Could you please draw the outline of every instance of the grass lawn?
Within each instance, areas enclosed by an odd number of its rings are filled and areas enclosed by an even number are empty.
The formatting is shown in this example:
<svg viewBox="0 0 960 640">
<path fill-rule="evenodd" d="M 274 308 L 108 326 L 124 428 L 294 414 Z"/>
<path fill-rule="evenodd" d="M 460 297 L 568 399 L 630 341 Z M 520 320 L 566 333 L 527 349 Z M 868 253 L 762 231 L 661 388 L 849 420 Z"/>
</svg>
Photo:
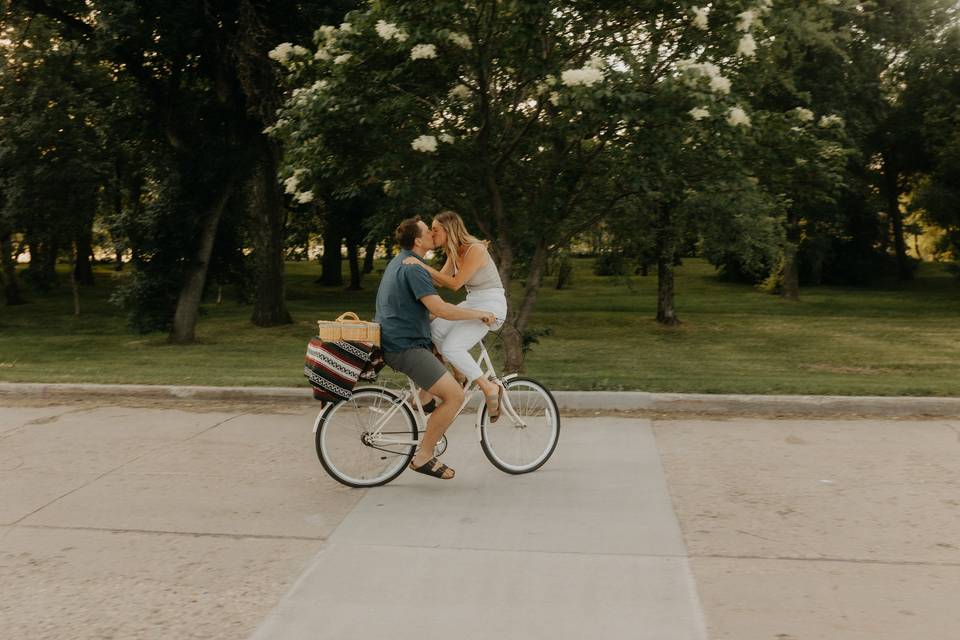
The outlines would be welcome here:
<svg viewBox="0 0 960 640">
<path fill-rule="evenodd" d="M 619 278 L 593 276 L 589 259 L 577 260 L 572 288 L 557 291 L 548 280 L 540 295 L 531 327 L 550 330 L 527 356 L 527 372 L 555 389 L 592 389 L 722 393 L 878 395 L 960 395 L 960 286 L 936 264 L 923 264 L 914 283 L 889 282 L 870 289 L 821 287 L 802 289 L 800 302 L 790 303 L 741 284 L 721 282 L 703 260 L 689 259 L 676 271 L 677 311 L 684 324 L 670 329 L 654 323 L 656 276 Z M 304 348 L 317 318 L 331 318 L 348 309 L 368 318 L 372 315 L 378 275 L 366 276 L 363 291 L 353 292 L 313 284 L 320 271 L 317 263 L 287 263 L 288 303 L 296 324 L 263 330 L 248 323 L 252 308 L 233 302 L 226 291 L 223 304 L 205 303 L 198 329 L 199 342 L 191 346 L 169 346 L 165 334 L 135 335 L 126 330 L 123 312 L 106 302 L 115 281 L 125 276 L 99 266 L 96 286 L 81 290 L 81 316 L 74 318 L 68 285 L 47 296 L 27 292 L 32 304 L 0 308 L 0 382 L 71 382 L 293 386 L 306 385 L 301 373 Z M 497 337 L 489 337 L 487 346 L 499 350 Z"/>
</svg>

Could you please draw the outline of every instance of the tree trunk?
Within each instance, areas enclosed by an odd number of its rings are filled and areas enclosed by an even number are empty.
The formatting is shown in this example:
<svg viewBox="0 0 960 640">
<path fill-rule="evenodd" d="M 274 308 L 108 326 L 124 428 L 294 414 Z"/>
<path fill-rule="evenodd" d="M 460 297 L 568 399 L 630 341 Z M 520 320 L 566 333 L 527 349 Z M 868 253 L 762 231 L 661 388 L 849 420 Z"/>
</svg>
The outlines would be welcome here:
<svg viewBox="0 0 960 640">
<path fill-rule="evenodd" d="M 7 305 L 18 305 L 26 303 L 21 295 L 16 274 L 16 269 L 12 253 L 11 233 L 5 233 L 0 236 L 0 270 L 2 270 L 2 277 L 4 284 L 4 293 Z"/>
<path fill-rule="evenodd" d="M 363 268 L 363 274 L 367 274 L 372 273 L 374 266 L 374 258 L 378 242 L 375 240 L 368 243 L 365 248 Z"/>
<path fill-rule="evenodd" d="M 781 297 L 787 300 L 799 301 L 799 275 L 798 252 L 801 236 L 800 221 L 796 215 L 788 213 L 786 221 L 785 242 L 782 251 L 782 284 L 780 290 Z"/>
<path fill-rule="evenodd" d="M 34 288 L 40 291 L 48 291 L 57 285 L 56 264 L 58 250 L 56 239 L 48 236 L 41 240 L 33 237 L 29 243 L 30 260 L 28 270 L 30 274 L 30 282 Z"/>
<path fill-rule="evenodd" d="M 342 245 L 342 238 L 338 231 L 332 229 L 328 229 L 323 236 L 323 244 L 324 250 L 322 258 L 322 273 L 319 282 L 325 286 L 342 286 L 343 282 L 341 249 Z"/>
<path fill-rule="evenodd" d="M 352 240 L 348 239 L 347 243 L 348 257 L 350 273 L 350 281 L 349 290 L 361 290 L 361 272 L 359 260 L 359 244 Z"/>
<path fill-rule="evenodd" d="M 89 286 L 94 285 L 94 279 L 91 260 L 92 256 L 92 218 L 89 225 L 85 225 L 85 228 L 80 232 L 75 240 L 75 256 L 73 274 L 77 284 Z"/>
<path fill-rule="evenodd" d="M 80 251 L 79 244 L 75 241 L 75 250 L 73 263 L 73 267 L 70 272 L 70 279 L 74 308 L 74 316 L 80 316 L 80 304 L 78 280 L 77 274 L 79 265 L 79 261 Z"/>
<path fill-rule="evenodd" d="M 265 144 L 251 179 L 250 188 L 250 199 L 251 213 L 257 228 L 254 257 L 255 271 L 255 289 L 254 306 L 251 322 L 255 325 L 263 327 L 291 324 L 293 320 L 286 306 L 285 293 L 283 252 L 284 248 L 283 235 L 286 213 L 279 187 L 276 181 L 277 161 L 277 152 L 272 144 Z"/>
<path fill-rule="evenodd" d="M 527 274 L 523 297 L 518 308 L 511 308 L 508 297 L 508 319 L 505 323 L 502 335 L 504 339 L 505 357 L 505 373 L 523 372 L 524 368 L 523 336 L 528 328 L 533 309 L 542 280 L 547 257 L 547 249 L 546 242 L 541 240 L 538 244 L 531 261 L 529 273 Z"/>
<path fill-rule="evenodd" d="M 676 314 L 674 303 L 674 275 L 673 266 L 676 253 L 674 245 L 676 232 L 668 205 L 662 205 L 658 218 L 658 227 L 656 232 L 658 285 L 657 296 L 657 310 L 656 319 L 658 323 L 670 326 L 679 325 L 680 321 Z"/>
<path fill-rule="evenodd" d="M 899 203 L 899 174 L 889 160 L 884 157 L 884 188 L 888 212 L 892 225 L 894 240 L 894 246 L 899 276 L 900 280 L 911 280 L 913 276 L 907 256 L 903 225 L 903 218 Z"/>
<path fill-rule="evenodd" d="M 785 299 L 794 301 L 799 300 L 799 279 L 798 256 L 797 245 L 793 242 L 789 241 L 784 245 L 783 252 L 783 281 L 781 289 L 781 296 Z"/>
<path fill-rule="evenodd" d="M 674 273 L 671 259 L 667 257 L 662 257 L 658 259 L 658 284 L 657 313 L 656 318 L 657 322 L 670 326 L 679 325 L 680 321 L 676 314 L 674 306 Z"/>
<path fill-rule="evenodd" d="M 196 326 L 211 253 L 220 219 L 233 190 L 233 181 L 228 181 L 223 187 L 221 193 L 208 212 L 201 231 L 200 243 L 191 269 L 178 297 L 170 339 L 172 343 L 185 344 L 194 342 Z"/>
</svg>

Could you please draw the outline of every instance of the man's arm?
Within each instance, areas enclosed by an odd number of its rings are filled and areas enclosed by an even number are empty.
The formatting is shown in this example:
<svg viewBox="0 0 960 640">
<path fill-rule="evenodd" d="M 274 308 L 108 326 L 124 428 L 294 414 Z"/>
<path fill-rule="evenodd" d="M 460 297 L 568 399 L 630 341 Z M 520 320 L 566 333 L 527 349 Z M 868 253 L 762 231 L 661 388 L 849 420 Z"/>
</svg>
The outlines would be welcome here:
<svg viewBox="0 0 960 640">
<path fill-rule="evenodd" d="M 467 309 L 445 302 L 438 294 L 432 294 L 421 297 L 420 300 L 432 315 L 451 321 L 479 319 L 488 325 L 493 325 L 496 321 L 495 315 L 487 311 Z"/>
</svg>

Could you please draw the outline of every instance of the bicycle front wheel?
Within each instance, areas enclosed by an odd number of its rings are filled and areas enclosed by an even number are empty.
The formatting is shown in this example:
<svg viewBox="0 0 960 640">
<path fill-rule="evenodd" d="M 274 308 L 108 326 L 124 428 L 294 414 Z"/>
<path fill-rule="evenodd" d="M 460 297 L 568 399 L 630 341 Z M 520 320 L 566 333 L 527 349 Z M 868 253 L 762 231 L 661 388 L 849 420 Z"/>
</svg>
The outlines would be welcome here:
<svg viewBox="0 0 960 640">
<path fill-rule="evenodd" d="M 501 407 L 500 417 L 496 423 L 491 424 L 485 404 L 481 410 L 481 442 L 482 450 L 493 465 L 505 472 L 513 474 L 529 473 L 541 467 L 552 455 L 558 443 L 560 428 L 560 414 L 555 400 L 547 388 L 531 378 L 516 377 L 503 382 L 506 394 Z"/>
<path fill-rule="evenodd" d="M 417 423 L 408 405 L 397 394 L 382 388 L 361 388 L 354 391 L 350 399 L 331 404 L 319 414 L 316 432 L 316 448 L 319 460 L 329 475 L 342 484 L 358 488 L 371 487 L 386 484 L 401 474 L 414 455 L 418 433 Z"/>
</svg>

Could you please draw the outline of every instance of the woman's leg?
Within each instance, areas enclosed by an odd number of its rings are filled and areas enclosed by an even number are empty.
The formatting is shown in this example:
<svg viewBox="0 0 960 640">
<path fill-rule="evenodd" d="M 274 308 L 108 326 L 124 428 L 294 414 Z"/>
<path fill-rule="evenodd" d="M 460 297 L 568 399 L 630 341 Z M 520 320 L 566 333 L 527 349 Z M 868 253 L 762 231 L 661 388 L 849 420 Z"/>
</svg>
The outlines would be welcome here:
<svg viewBox="0 0 960 640">
<path fill-rule="evenodd" d="M 445 360 L 457 369 L 471 382 L 479 381 L 480 386 L 484 388 L 483 372 L 469 352 L 489 330 L 485 324 L 476 320 L 457 321 L 438 346 L 438 347 Z"/>
<path fill-rule="evenodd" d="M 442 341 L 434 341 L 445 359 L 465 375 L 468 381 L 476 383 L 485 396 L 496 396 L 499 390 L 497 384 L 487 379 L 469 351 L 492 329 L 479 321 L 463 321 L 449 322 L 449 327 L 445 326 L 446 334 Z M 467 294 L 467 299 L 457 305 L 461 307 L 489 311 L 501 319 L 506 317 L 506 301 L 502 290 Z"/>
</svg>

